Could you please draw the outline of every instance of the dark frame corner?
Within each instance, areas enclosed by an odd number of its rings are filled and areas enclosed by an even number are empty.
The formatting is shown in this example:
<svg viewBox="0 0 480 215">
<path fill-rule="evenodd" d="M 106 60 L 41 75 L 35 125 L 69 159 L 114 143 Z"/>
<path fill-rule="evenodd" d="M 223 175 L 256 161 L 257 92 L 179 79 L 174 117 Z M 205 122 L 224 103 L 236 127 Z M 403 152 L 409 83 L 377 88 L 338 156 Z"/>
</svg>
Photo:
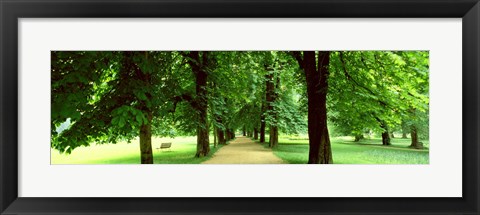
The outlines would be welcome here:
<svg viewBox="0 0 480 215">
<path fill-rule="evenodd" d="M 480 214 L 479 203 L 479 170 L 480 156 L 478 135 L 479 129 L 479 103 L 480 5 L 477 0 L 415 0 L 411 1 L 391 0 L 269 0 L 148 0 L 137 2 L 133 0 L 103 1 L 83 0 L 0 0 L 0 27 L 1 31 L 0 52 L 0 214 L 178 214 L 346 214 Z M 463 87 L 463 198 L 19 198 L 17 190 L 18 186 L 18 137 L 18 79 L 17 75 L 18 37 L 18 19 L 23 17 L 35 18 L 58 17 L 214 17 L 222 18 L 239 17 L 370 17 L 382 18 L 389 17 L 407 18 L 411 17 L 440 18 L 463 18 L 463 71 L 462 75 Z"/>
</svg>

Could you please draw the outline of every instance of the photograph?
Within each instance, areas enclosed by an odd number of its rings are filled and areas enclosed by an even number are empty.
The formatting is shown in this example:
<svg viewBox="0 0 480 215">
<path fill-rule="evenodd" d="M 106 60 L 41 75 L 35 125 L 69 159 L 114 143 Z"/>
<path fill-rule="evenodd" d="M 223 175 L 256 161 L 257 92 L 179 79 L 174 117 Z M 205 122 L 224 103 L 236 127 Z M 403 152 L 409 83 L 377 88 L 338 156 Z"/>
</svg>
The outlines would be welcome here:
<svg viewBox="0 0 480 215">
<path fill-rule="evenodd" d="M 366 0 L 274 0 L 270 1 L 148 0 L 95 1 L 89 0 L 0 0 L 0 215 L 9 214 L 207 214 L 298 215 L 433 214 L 480 215 L 480 140 L 480 85 L 480 0 L 414 0 L 410 1 Z"/>
<path fill-rule="evenodd" d="M 284 50 L 225 51 L 221 50 L 161 51 L 69 51 L 55 50 L 50 52 L 51 78 L 51 108 L 50 159 L 52 165 L 63 164 L 374 164 L 429 164 L 429 50 Z"/>
</svg>

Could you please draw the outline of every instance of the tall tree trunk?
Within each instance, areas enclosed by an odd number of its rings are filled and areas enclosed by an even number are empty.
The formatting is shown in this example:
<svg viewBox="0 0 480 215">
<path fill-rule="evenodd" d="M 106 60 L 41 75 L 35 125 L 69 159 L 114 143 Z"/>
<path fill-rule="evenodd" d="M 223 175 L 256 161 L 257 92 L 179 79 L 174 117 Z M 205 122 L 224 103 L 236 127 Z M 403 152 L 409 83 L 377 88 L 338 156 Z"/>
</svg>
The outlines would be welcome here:
<svg viewBox="0 0 480 215">
<path fill-rule="evenodd" d="M 230 140 L 234 139 L 235 136 L 233 130 L 231 129 L 227 129 L 226 131 L 227 141 Z"/>
<path fill-rule="evenodd" d="M 210 152 L 209 139 L 208 125 L 207 114 L 208 105 L 207 100 L 207 81 L 208 75 L 206 71 L 206 67 L 208 63 L 208 52 L 202 52 L 200 56 L 200 52 L 192 51 L 189 55 L 190 58 L 189 63 L 195 76 L 196 80 L 196 97 L 194 106 L 197 111 L 198 115 L 197 136 L 197 151 L 195 157 L 202 157 L 206 156 Z"/>
<path fill-rule="evenodd" d="M 327 116 L 326 101 L 328 89 L 328 79 L 329 73 L 328 69 L 330 58 L 330 52 L 326 51 L 322 51 L 318 52 L 317 61 L 315 51 L 303 51 L 303 58 L 299 52 L 294 52 L 294 55 L 305 73 L 307 86 L 308 106 L 308 122 L 309 144 L 309 164 L 329 164 L 333 163 L 331 148 L 327 123 Z M 318 65 L 316 67 L 316 61 Z"/>
<path fill-rule="evenodd" d="M 278 147 L 278 128 L 277 123 L 278 119 L 278 115 L 277 111 L 273 105 L 276 101 L 278 97 L 279 97 L 278 92 L 276 89 L 280 88 L 280 78 L 278 74 L 277 74 L 275 80 L 276 78 L 276 83 L 275 85 L 271 84 L 273 85 L 273 89 L 270 96 L 269 110 L 270 110 L 273 116 L 274 121 L 270 126 L 270 130 L 269 128 L 270 133 L 269 138 L 269 147 L 274 148 Z"/>
<path fill-rule="evenodd" d="M 269 110 L 270 93 L 271 93 L 272 79 L 273 77 L 268 70 L 267 66 L 265 66 L 267 73 L 265 76 L 265 100 L 262 100 L 261 112 L 261 116 L 260 123 L 261 121 L 260 130 L 260 142 L 263 143 L 265 142 L 266 126 L 266 118 L 267 110 Z"/>
<path fill-rule="evenodd" d="M 207 96 L 206 85 L 207 73 L 203 71 L 198 73 L 197 78 L 197 104 L 199 115 L 198 119 L 199 124 L 197 127 L 197 150 L 196 157 L 202 157 L 207 156 L 210 150 L 209 143 L 209 133 L 207 117 Z"/>
<path fill-rule="evenodd" d="M 143 103 L 140 103 L 142 111 L 146 114 L 147 118 L 147 124 L 143 123 L 140 127 L 139 135 L 140 139 L 140 158 L 141 164 L 153 164 L 152 141 L 152 137 L 151 126 L 153 115 L 152 111 Z M 134 52 L 123 52 L 123 60 L 122 65 L 125 69 L 135 71 L 136 79 L 142 81 L 146 86 L 150 85 L 150 75 L 141 70 L 135 63 L 133 59 L 135 54 Z M 148 58 L 148 52 L 144 52 L 146 61 Z M 147 98 L 151 100 L 151 94 L 146 94 Z"/>
<path fill-rule="evenodd" d="M 150 112 L 147 117 L 148 121 L 148 123 L 147 124 L 143 124 L 140 128 L 140 146 L 141 160 L 141 164 L 153 164 L 153 158 L 151 140 L 152 136 L 151 127 L 152 115 Z"/>
<path fill-rule="evenodd" d="M 254 135 L 253 139 L 256 140 L 258 139 L 258 130 L 256 126 L 254 129 Z"/>
<path fill-rule="evenodd" d="M 266 126 L 265 121 L 265 114 L 264 105 L 262 102 L 262 109 L 260 125 L 260 143 L 264 143 L 265 141 L 265 130 Z"/>
<path fill-rule="evenodd" d="M 197 78 L 197 103 L 199 115 L 199 124 L 197 127 L 197 150 L 196 157 L 203 157 L 209 154 L 210 149 L 209 144 L 209 140 L 207 114 L 207 92 L 206 88 L 207 78 L 207 74 L 204 70 L 198 73 Z"/>
<path fill-rule="evenodd" d="M 278 146 L 278 127 L 276 126 L 270 126 L 269 139 L 269 146 L 270 148 L 274 148 Z"/>
<path fill-rule="evenodd" d="M 422 145 L 420 141 L 419 143 L 418 136 L 418 131 L 416 126 L 414 125 L 412 125 L 411 128 L 411 143 L 410 147 L 417 149 L 422 149 L 423 147 L 423 143 Z"/>
<path fill-rule="evenodd" d="M 217 130 L 214 125 L 213 127 L 212 125 L 213 129 L 214 142 L 214 146 L 216 149 L 217 145 Z"/>
<path fill-rule="evenodd" d="M 247 136 L 246 129 L 246 128 L 244 125 L 242 129 L 243 136 Z"/>
<path fill-rule="evenodd" d="M 407 134 L 406 131 L 402 130 L 402 138 L 405 139 L 407 138 Z"/>
<path fill-rule="evenodd" d="M 391 138 L 395 138 L 395 137 L 393 132 L 389 133 L 391 134 Z"/>
<path fill-rule="evenodd" d="M 222 129 L 218 128 L 217 129 L 218 143 L 222 145 L 226 144 L 226 140 L 225 138 L 224 131 Z"/>
<path fill-rule="evenodd" d="M 226 144 L 226 139 L 224 130 L 223 130 L 220 128 L 216 128 L 216 133 L 218 141 L 218 145 L 219 144 L 223 145 Z M 224 124 L 222 123 L 222 119 L 221 117 L 217 115 L 215 119 L 218 124 Z"/>
</svg>

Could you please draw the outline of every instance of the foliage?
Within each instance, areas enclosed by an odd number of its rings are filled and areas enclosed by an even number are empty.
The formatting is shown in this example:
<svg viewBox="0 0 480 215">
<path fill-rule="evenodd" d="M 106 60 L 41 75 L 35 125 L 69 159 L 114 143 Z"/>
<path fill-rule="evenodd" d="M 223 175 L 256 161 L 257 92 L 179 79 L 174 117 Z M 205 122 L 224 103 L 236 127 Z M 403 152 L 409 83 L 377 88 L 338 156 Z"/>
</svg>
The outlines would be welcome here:
<svg viewBox="0 0 480 215">
<path fill-rule="evenodd" d="M 354 143 L 352 139 L 347 140 L 341 137 L 339 138 L 332 138 L 332 152 L 336 164 L 429 164 L 429 154 L 427 150 L 417 150 L 408 148 L 409 144 L 409 140 L 398 139 L 396 138 L 392 140 L 392 146 L 388 147 L 381 147 L 382 142 L 381 139 L 362 140 L 360 144 Z M 275 154 L 287 163 L 294 164 L 305 164 L 308 159 L 308 140 L 292 140 L 281 137 L 278 148 L 273 149 Z"/>
<path fill-rule="evenodd" d="M 330 78 L 331 92 L 329 96 L 329 119 L 343 135 L 352 135 L 362 134 L 368 131 L 375 131 L 380 132 L 384 130 L 381 126 L 381 122 L 385 122 L 391 128 L 399 127 L 405 119 L 411 120 L 416 118 L 425 119 L 429 116 L 417 117 L 413 114 L 412 109 L 416 110 L 420 113 L 428 112 L 428 92 L 428 52 L 421 51 L 401 52 L 355 51 L 353 52 L 336 52 L 333 56 L 331 64 L 332 72 Z M 415 123 L 424 127 L 429 123 L 424 121 Z"/>
<path fill-rule="evenodd" d="M 181 135 L 195 135 L 198 128 L 217 128 L 223 131 L 245 129 L 249 131 L 258 130 L 263 116 L 267 126 L 277 126 L 282 134 L 307 134 L 307 107 L 306 78 L 292 52 L 284 51 L 219 51 L 201 52 L 202 62 L 188 51 L 52 51 L 51 56 L 51 100 L 51 147 L 61 152 L 71 153 L 76 147 L 135 140 L 139 135 L 142 126 L 151 126 L 153 135 L 161 137 L 173 137 Z M 402 130 L 408 132 L 410 128 L 416 128 L 421 139 L 428 138 L 429 108 L 429 51 L 332 51 L 330 55 L 327 102 L 327 114 L 329 123 L 338 135 L 360 135 L 365 133 Z M 194 66 L 199 64 L 206 73 L 207 84 L 198 88 Z M 208 125 L 198 119 L 201 112 L 199 107 L 204 100 L 208 106 Z M 274 101 L 267 104 L 267 83 L 273 84 Z M 206 95 L 198 95 L 199 90 L 206 90 Z"/>
</svg>

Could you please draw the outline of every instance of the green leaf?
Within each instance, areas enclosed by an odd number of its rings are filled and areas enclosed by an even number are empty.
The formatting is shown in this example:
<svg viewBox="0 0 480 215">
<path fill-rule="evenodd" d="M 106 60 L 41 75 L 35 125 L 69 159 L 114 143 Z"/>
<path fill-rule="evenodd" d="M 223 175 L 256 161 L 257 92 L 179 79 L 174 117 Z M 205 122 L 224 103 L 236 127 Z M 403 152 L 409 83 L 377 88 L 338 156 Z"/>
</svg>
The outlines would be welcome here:
<svg viewBox="0 0 480 215">
<path fill-rule="evenodd" d="M 124 118 L 120 118 L 118 122 L 118 126 L 121 128 L 125 126 L 125 119 Z"/>
<path fill-rule="evenodd" d="M 136 119 L 140 126 L 141 125 L 143 124 L 143 115 L 142 114 L 138 114 L 137 116 L 136 114 Z"/>
</svg>

